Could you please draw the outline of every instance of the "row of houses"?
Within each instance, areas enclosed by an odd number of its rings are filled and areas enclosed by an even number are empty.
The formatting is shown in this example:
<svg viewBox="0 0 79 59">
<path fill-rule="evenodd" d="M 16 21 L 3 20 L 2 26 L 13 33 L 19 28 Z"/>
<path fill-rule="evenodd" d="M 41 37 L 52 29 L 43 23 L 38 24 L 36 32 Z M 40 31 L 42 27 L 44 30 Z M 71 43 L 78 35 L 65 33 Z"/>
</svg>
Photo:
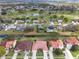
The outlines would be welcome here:
<svg viewBox="0 0 79 59">
<path fill-rule="evenodd" d="M 72 5 L 68 6 L 70 5 L 64 5 L 60 4 L 54 5 L 56 4 L 51 5 L 47 4 L 48 5 L 44 4 L 46 5 L 42 4 L 43 5 L 39 4 L 8 4 L 4 5 L 6 4 L 1 4 L 0 7 L 0 12 L 7 12 L 7 10 L 14 10 L 12 9 L 17 10 L 31 10 L 32 9 L 43 10 L 56 11 L 63 11 L 61 10 L 68 11 L 74 11 L 79 10 L 79 7 L 77 6 Z"/>
<path fill-rule="evenodd" d="M 28 19 L 26 20 L 17 20 L 12 23 L 8 24 L 10 23 L 4 23 L 0 24 L 0 30 L 6 31 L 10 30 L 14 30 L 15 32 L 15 30 L 20 31 L 26 31 L 24 30 L 29 31 L 27 30 L 33 31 L 36 26 L 39 32 L 41 31 L 52 32 L 55 30 L 61 30 L 68 27 L 69 29 L 69 26 L 73 28 L 77 25 L 79 25 L 79 21 L 77 21 L 73 20 L 72 22 L 68 24 L 68 23 L 63 24 L 63 21 L 62 20 L 58 20 L 57 23 L 59 24 L 56 25 L 54 21 L 55 20 L 50 20 L 49 24 L 48 25 L 45 21 L 41 22 L 38 20 L 32 20 L 32 21 Z"/>
<path fill-rule="evenodd" d="M 70 37 L 70 38 L 66 38 L 66 39 L 64 39 L 64 41 L 61 40 L 59 39 L 52 39 L 48 41 L 48 44 L 47 41 L 46 41 L 41 38 L 41 39 L 35 41 L 35 42 L 32 42 L 32 41 L 21 41 L 21 42 L 17 42 L 17 40 L 9 39 L 2 42 L 0 42 L 0 46 L 2 46 L 6 48 L 6 54 L 3 57 L 6 57 L 7 54 L 9 53 L 11 48 L 14 48 L 14 53 L 11 59 L 16 59 L 20 51 L 21 52 L 21 51 L 24 51 L 24 54 L 25 54 L 24 59 L 28 59 L 29 57 L 30 50 L 32 52 L 32 59 L 37 59 L 36 53 L 37 53 L 38 49 L 41 49 L 43 51 L 43 59 L 47 59 L 50 58 L 51 59 L 53 58 L 54 59 L 54 55 L 53 55 L 54 53 L 53 53 L 54 49 L 61 49 L 62 50 L 65 58 L 65 59 L 67 58 L 67 59 L 70 58 L 70 59 L 74 59 L 73 55 L 71 54 L 70 49 L 72 49 L 72 46 L 76 46 L 77 45 L 78 46 L 79 45 L 79 42 L 76 37 Z M 63 48 L 66 48 L 63 50 Z M 50 47 L 49 46 L 50 46 Z M 66 46 L 66 47 L 65 47 Z M 48 48 L 49 47 L 49 48 Z M 68 56 L 67 55 L 68 55 Z"/>
</svg>

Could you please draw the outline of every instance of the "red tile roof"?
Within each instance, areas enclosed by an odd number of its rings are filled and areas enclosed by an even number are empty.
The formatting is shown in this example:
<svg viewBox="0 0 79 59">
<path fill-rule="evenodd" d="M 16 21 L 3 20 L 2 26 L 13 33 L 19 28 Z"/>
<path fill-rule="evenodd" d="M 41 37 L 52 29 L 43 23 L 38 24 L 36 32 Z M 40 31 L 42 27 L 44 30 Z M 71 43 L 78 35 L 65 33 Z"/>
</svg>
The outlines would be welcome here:
<svg viewBox="0 0 79 59">
<path fill-rule="evenodd" d="M 14 42 L 15 41 L 7 41 L 6 44 L 6 48 L 11 48 Z"/>
<path fill-rule="evenodd" d="M 79 45 L 79 42 L 76 37 L 70 37 L 69 39 L 65 40 L 65 44 L 69 43 L 73 45 Z"/>
<path fill-rule="evenodd" d="M 0 43 L 0 46 L 4 46 L 6 48 L 11 48 L 14 42 L 15 41 L 11 40 L 9 41 L 4 41 Z"/>
<path fill-rule="evenodd" d="M 38 40 L 40 41 L 35 41 L 37 42 L 33 43 L 32 50 L 42 49 L 43 50 L 47 51 L 48 50 L 47 43 L 46 41 Z"/>
<path fill-rule="evenodd" d="M 61 48 L 59 47 L 64 45 L 63 44 L 62 40 L 51 40 L 50 42 L 49 40 L 49 45 L 50 45 L 54 48 Z"/>
</svg>

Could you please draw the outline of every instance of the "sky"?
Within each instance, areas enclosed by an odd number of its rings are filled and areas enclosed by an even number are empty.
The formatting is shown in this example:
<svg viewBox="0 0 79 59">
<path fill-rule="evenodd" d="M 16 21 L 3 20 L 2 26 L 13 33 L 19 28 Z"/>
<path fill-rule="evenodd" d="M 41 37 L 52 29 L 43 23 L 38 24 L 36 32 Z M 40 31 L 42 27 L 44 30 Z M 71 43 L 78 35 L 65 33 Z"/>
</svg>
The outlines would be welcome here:
<svg viewBox="0 0 79 59">
<path fill-rule="evenodd" d="M 17 1 L 24 2 L 52 2 L 56 1 L 59 2 L 60 1 L 60 2 L 64 1 L 69 2 L 79 2 L 79 0 L 4 0 L 0 0 L 0 2 L 19 2 Z"/>
</svg>

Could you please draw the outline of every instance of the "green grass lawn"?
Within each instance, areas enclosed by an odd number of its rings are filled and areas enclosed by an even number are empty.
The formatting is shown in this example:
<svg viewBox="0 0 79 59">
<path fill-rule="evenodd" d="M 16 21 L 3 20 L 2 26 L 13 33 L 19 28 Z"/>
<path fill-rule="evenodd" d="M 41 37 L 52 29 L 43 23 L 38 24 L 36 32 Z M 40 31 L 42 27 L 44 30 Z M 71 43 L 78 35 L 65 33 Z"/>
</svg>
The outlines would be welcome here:
<svg viewBox="0 0 79 59">
<path fill-rule="evenodd" d="M 25 10 L 25 11 L 19 12 L 19 11 L 15 11 L 16 12 L 10 13 L 6 15 L 2 15 L 1 17 L 6 19 L 9 19 L 10 18 L 11 19 L 12 18 L 20 17 L 20 18 L 25 17 L 29 15 L 29 17 L 30 19 L 34 17 L 31 14 L 35 14 L 35 13 L 38 13 L 39 14 L 39 10 L 33 11 L 32 10 Z M 64 11 L 62 12 L 62 11 L 60 12 L 60 11 L 58 11 L 55 13 L 57 16 L 64 15 L 66 17 L 70 19 L 74 19 L 75 18 L 75 19 L 79 19 L 79 15 L 74 12 L 74 13 L 71 13 L 69 14 L 69 11 Z M 49 20 L 50 16 L 54 15 L 54 13 L 55 11 L 51 11 L 52 14 L 51 15 L 48 14 L 50 11 L 43 11 L 43 13 L 42 12 L 40 16 L 43 15 L 44 19 Z M 40 19 L 40 17 L 38 17 Z M 79 11 L 77 12 L 78 13 Z M 63 13 L 64 12 L 64 13 Z"/>
<path fill-rule="evenodd" d="M 10 19 L 8 18 L 13 19 L 18 17 L 23 18 L 21 17 L 25 17 L 29 15 L 30 15 L 32 16 L 29 16 L 30 20 L 33 20 L 31 19 L 36 17 L 34 17 L 30 14 L 40 13 L 39 12 L 39 10 L 35 11 L 28 10 L 26 11 L 27 10 L 21 12 L 23 13 L 18 12 L 20 11 L 14 11 L 16 12 L 5 15 L 2 15 L 1 17 L 6 19 Z M 62 14 L 63 16 L 68 18 L 68 23 L 70 23 L 72 19 L 75 19 L 73 18 L 78 19 L 79 19 L 79 15 L 77 14 L 76 16 L 76 13 L 72 14 L 74 13 L 68 14 L 66 13 L 69 11 L 64 11 L 65 13 L 60 12 L 59 14 L 59 12 L 55 13 L 57 15 L 57 19 L 59 19 L 59 18 Z M 51 15 L 47 14 L 50 12 L 48 11 L 44 11 L 44 12 L 40 14 L 40 16 L 39 17 L 38 17 L 37 17 L 40 21 L 41 20 L 45 19 L 46 21 L 47 22 L 43 25 L 48 26 L 49 26 L 50 22 L 49 24 L 50 16 L 52 16 L 53 18 L 54 13 L 53 12 L 55 11 L 51 11 L 52 14 Z M 22 32 L 14 31 L 16 32 L 10 31 L 0 31 L 0 34 L 28 34 L 24 32 Z M 55 21 L 55 25 L 58 25 L 57 21 L 56 23 Z M 42 14 L 44 18 L 42 18 L 40 17 L 41 16 Z M 63 22 L 63 24 L 64 24 L 64 23 Z"/>
<path fill-rule="evenodd" d="M 42 51 L 39 51 L 37 52 L 37 59 L 43 59 L 43 58 L 41 58 L 43 55 Z M 55 59 L 64 59 L 64 54 L 61 54 L 61 55 L 54 55 L 54 57 Z M 23 59 L 24 56 L 24 53 L 22 52 L 19 53 L 18 57 L 17 57 L 17 59 Z M 13 55 L 13 51 L 10 51 L 10 53 L 7 55 L 7 59 L 11 59 L 12 55 Z M 72 54 L 75 57 L 79 54 L 79 51 L 74 51 L 74 52 L 72 52 Z M 31 52 L 29 56 L 31 59 L 32 53 Z M 8 58 L 9 56 L 10 58 Z M 40 57 L 40 58 L 39 58 Z"/>
</svg>

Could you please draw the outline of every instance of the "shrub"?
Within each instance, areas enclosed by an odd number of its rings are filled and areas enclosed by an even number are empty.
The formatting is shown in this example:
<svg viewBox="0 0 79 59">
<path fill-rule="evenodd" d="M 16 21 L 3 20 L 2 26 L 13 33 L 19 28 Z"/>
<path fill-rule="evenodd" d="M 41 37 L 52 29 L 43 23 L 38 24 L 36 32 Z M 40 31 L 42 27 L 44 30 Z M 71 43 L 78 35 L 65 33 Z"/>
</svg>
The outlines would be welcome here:
<svg viewBox="0 0 79 59">
<path fill-rule="evenodd" d="M 59 55 L 63 53 L 61 49 L 56 49 L 53 51 L 55 55 Z"/>
<path fill-rule="evenodd" d="M 64 15 L 62 15 L 58 18 L 63 19 L 64 17 Z"/>
<path fill-rule="evenodd" d="M 74 45 L 73 47 L 72 45 L 71 51 L 78 51 L 79 50 L 79 46 L 78 45 Z"/>
<path fill-rule="evenodd" d="M 65 17 L 63 21 L 66 23 L 67 23 L 69 19 Z"/>
<path fill-rule="evenodd" d="M 30 11 L 37 11 L 39 9 L 33 9 Z"/>
<path fill-rule="evenodd" d="M 55 18 L 59 17 L 57 15 L 53 15 L 53 18 L 57 19 Z"/>
<path fill-rule="evenodd" d="M 4 55 L 6 52 L 5 47 L 1 46 L 0 47 L 0 57 Z"/>
<path fill-rule="evenodd" d="M 39 13 L 40 14 L 44 13 L 44 10 L 40 10 Z"/>
</svg>

